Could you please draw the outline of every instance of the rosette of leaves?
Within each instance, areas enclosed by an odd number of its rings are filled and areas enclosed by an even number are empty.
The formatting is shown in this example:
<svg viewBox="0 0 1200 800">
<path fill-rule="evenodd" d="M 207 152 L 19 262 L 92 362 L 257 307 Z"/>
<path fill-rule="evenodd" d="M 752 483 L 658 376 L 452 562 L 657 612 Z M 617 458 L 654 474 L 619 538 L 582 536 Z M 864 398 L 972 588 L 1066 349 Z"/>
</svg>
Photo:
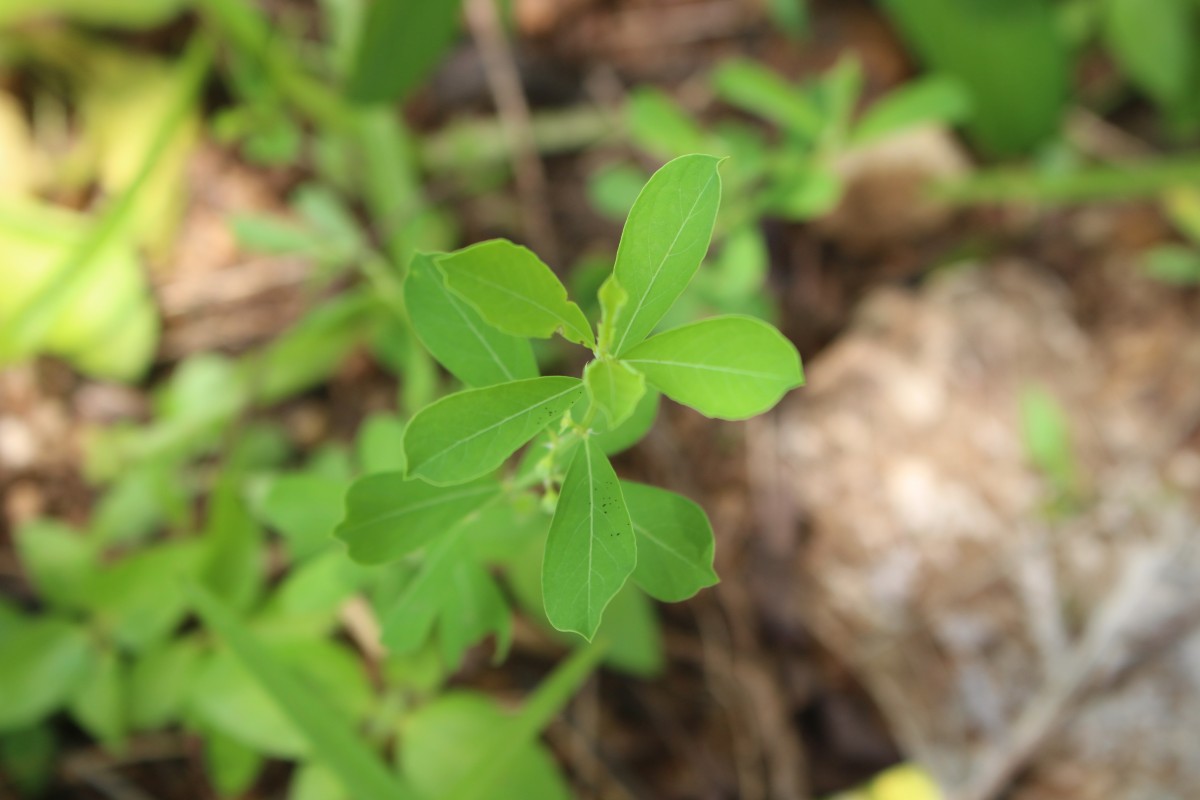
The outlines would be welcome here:
<svg viewBox="0 0 1200 800">
<path fill-rule="evenodd" d="M 337 533 L 358 563 L 381 564 L 424 553 L 419 568 L 384 621 L 384 642 L 395 649 L 423 642 L 449 605 L 462 606 L 454 618 L 477 620 L 480 629 L 507 630 L 493 615 L 503 600 L 490 571 L 475 567 L 474 549 L 504 547 L 505 533 L 480 530 L 500 518 L 491 511 L 528 502 L 530 493 L 541 489 L 543 506 L 554 508 L 542 556 L 540 585 L 546 618 L 557 629 L 594 637 L 606 607 L 630 580 L 653 598 L 677 602 L 714 583 L 712 530 L 704 513 L 693 501 L 660 489 L 618 479 L 608 456 L 640 439 L 652 423 L 660 394 L 715 418 L 740 420 L 768 411 L 789 390 L 804 383 L 798 351 L 775 328 L 751 316 L 720 316 L 656 333 L 657 326 L 690 282 L 707 252 L 720 199 L 719 158 L 689 154 L 665 164 L 645 185 L 627 218 L 613 270 L 600 291 L 601 318 L 595 329 L 550 268 L 532 252 L 505 240 L 487 241 L 449 254 L 417 255 L 409 270 L 403 295 L 415 331 L 432 356 L 468 387 L 423 407 L 407 425 L 402 440 L 406 469 L 369 476 L 355 483 L 347 494 L 347 514 Z M 540 374 L 529 340 L 556 335 L 591 351 L 581 377 Z M 535 442 L 515 470 L 504 471 L 510 458 L 531 441 Z"/>
</svg>

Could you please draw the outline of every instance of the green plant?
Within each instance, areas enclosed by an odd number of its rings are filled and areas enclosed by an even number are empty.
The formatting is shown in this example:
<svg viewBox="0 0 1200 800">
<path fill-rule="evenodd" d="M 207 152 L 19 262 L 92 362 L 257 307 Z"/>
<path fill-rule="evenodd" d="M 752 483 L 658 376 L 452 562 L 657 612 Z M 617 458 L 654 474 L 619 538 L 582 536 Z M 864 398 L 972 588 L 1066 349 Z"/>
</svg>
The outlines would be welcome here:
<svg viewBox="0 0 1200 800">
<path fill-rule="evenodd" d="M 469 567 L 477 550 L 490 551 L 516 531 L 488 532 L 496 508 L 506 515 L 532 505 L 529 489 L 541 487 L 543 505 L 553 509 L 542 557 L 541 592 L 548 621 L 560 630 L 595 637 L 605 609 L 630 578 L 644 591 L 663 600 L 681 600 L 713 582 L 711 529 L 698 507 L 682 497 L 650 487 L 618 481 L 607 452 L 637 440 L 647 425 L 641 406 L 660 392 L 709 416 L 738 420 L 764 412 L 803 380 L 799 357 L 788 341 L 766 323 L 743 316 L 718 317 L 650 335 L 696 273 L 709 243 L 720 199 L 719 158 L 690 154 L 671 161 L 651 178 L 630 211 L 612 273 L 599 291 L 601 318 L 596 331 L 549 268 L 530 251 L 499 239 L 447 254 L 416 257 L 405 284 L 405 298 L 413 328 L 434 357 L 469 387 L 418 410 L 404 431 L 405 469 L 360 479 L 347 494 L 347 515 L 337 532 L 356 562 L 379 565 L 425 550 L 418 570 L 384 621 L 384 643 L 404 649 L 422 645 L 443 615 L 470 608 L 478 632 L 505 632 L 503 601 L 487 571 Z M 558 335 L 592 352 L 581 378 L 539 375 L 528 339 Z M 513 474 L 500 474 L 506 460 L 532 439 L 534 443 Z M 442 622 L 441 638 L 462 633 Z"/>
<path fill-rule="evenodd" d="M 673 158 L 696 150 L 729 156 L 726 178 L 729 211 L 718 221 L 715 236 L 718 251 L 671 312 L 670 322 L 678 324 L 711 312 L 749 314 L 770 320 L 777 314 L 764 289 L 769 260 L 762 222 L 766 219 L 801 221 L 816 219 L 833 210 L 845 191 L 836 163 L 842 155 L 923 124 L 959 122 L 971 110 L 968 98 L 958 81 L 940 76 L 925 77 L 881 97 L 859 115 L 862 76 L 857 62 L 847 58 L 815 80 L 794 85 L 767 68 L 747 60 L 726 60 L 710 75 L 714 96 L 755 118 L 760 124 L 729 120 L 706 126 L 659 89 L 641 88 L 632 91 L 625 111 L 627 133 L 634 145 L 658 158 Z M 619 162 L 595 173 L 589 187 L 594 205 L 614 218 L 627 212 L 646 177 L 639 168 Z M 769 139 L 765 126 L 778 135 Z"/>
<path fill-rule="evenodd" d="M 1043 144 L 1057 135 L 1068 96 L 1070 58 L 1067 45 L 1049 0 L 885 0 L 883 6 L 908 44 L 933 71 L 958 78 L 970 94 L 973 110 L 966 126 L 983 150 L 998 156 L 1018 155 Z"/>
</svg>

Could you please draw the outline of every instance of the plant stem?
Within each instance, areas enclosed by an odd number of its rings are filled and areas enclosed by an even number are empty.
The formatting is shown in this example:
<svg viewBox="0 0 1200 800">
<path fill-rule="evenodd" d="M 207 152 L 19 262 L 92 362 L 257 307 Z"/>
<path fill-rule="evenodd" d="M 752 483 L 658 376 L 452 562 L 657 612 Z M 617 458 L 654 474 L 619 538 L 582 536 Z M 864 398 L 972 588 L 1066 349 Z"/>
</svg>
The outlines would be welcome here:
<svg viewBox="0 0 1200 800">
<path fill-rule="evenodd" d="M 1155 195 L 1169 189 L 1200 183 L 1200 159 L 1194 155 L 1117 165 L 1101 166 L 1064 174 L 1045 174 L 1030 170 L 999 170 L 980 173 L 961 181 L 936 185 L 933 190 L 936 199 L 959 205 L 1017 202 L 1065 204 L 1128 199 Z"/>
</svg>

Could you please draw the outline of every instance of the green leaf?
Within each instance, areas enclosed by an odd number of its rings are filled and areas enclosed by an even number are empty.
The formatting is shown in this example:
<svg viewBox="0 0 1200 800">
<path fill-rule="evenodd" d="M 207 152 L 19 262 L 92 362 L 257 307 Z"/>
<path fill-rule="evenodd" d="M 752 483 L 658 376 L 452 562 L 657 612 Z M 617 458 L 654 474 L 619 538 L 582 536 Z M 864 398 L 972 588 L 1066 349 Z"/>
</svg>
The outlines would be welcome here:
<svg viewBox="0 0 1200 800">
<path fill-rule="evenodd" d="M 247 357 L 243 366 L 248 374 L 247 383 L 253 390 L 256 401 L 265 404 L 272 404 L 327 380 L 344 362 L 349 352 L 366 340 L 373 327 L 380 321 L 384 308 L 374 293 L 363 290 L 349 293 L 326 303 L 308 314 L 281 337 L 263 349 Z"/>
<path fill-rule="evenodd" d="M 445 604 L 439 621 L 438 634 L 443 662 L 452 669 L 459 664 L 466 649 L 491 633 L 497 638 L 493 662 L 500 663 L 506 656 L 511 644 L 511 613 L 507 602 L 497 583 L 483 566 L 469 559 L 461 558 L 453 565 Z"/>
<path fill-rule="evenodd" d="M 307 740 L 315 757 L 332 769 L 349 792 L 359 800 L 405 800 L 415 795 L 409 788 L 401 784 L 375 753 L 363 745 L 348 720 L 313 694 L 297 676 L 274 658 L 221 602 L 201 587 L 193 585 L 191 591 L 195 605 L 206 623 L 225 640 L 259 683 Z"/>
<path fill-rule="evenodd" d="M 1189 0 L 1157 0 L 1150 4 L 1138 0 L 1104 0 L 1104 34 L 1108 48 L 1131 79 L 1158 103 L 1169 108 L 1189 99 L 1197 85 L 1197 60 L 1195 48 L 1200 29 L 1197 5 Z"/>
<path fill-rule="evenodd" d="M 138 656 L 129 673 L 128 718 L 130 729 L 136 731 L 151 730 L 169 725 L 177 716 L 192 685 L 200 652 L 197 642 L 190 638 L 172 640 L 147 650 Z"/>
<path fill-rule="evenodd" d="M 971 110 L 971 98 L 961 83 L 952 77 L 932 75 L 910 82 L 874 103 L 855 128 L 853 136 L 853 145 L 860 146 L 888 137 L 911 127 L 933 123 L 956 124 L 966 119 Z"/>
<path fill-rule="evenodd" d="M 346 91 L 351 100 L 360 103 L 377 103 L 401 100 L 421 81 L 452 43 L 458 27 L 459 3 L 454 0 L 375 0 L 369 6 L 353 68 Z"/>
<path fill-rule="evenodd" d="M 266 579 L 262 545 L 264 536 L 261 529 L 250 513 L 242 494 L 242 487 L 239 476 L 227 474 L 219 479 L 210 499 L 209 513 L 203 536 L 205 551 L 199 577 L 206 587 L 238 610 L 250 609 L 260 595 Z"/>
<path fill-rule="evenodd" d="M 548 537 L 543 564 L 543 594 L 548 619 L 556 629 L 578 632 L 590 641 L 599 626 L 604 609 L 634 570 L 637 554 L 630 520 L 615 472 L 601 450 L 586 440 L 577 451 L 566 473 Z"/>
<path fill-rule="evenodd" d="M 799 356 L 792 344 L 770 325 L 751 317 L 721 316 L 673 329 L 656 336 L 628 352 L 623 360 L 645 374 L 648 380 L 669 397 L 708 416 L 735 420 L 751 417 L 770 409 L 789 390 L 803 384 L 804 379 Z"/>
<path fill-rule="evenodd" d="M 584 382 L 590 402 L 608 419 L 607 429 L 615 429 L 631 417 L 646 390 L 645 376 L 621 361 L 606 359 L 591 361 L 584 370 Z"/>
<path fill-rule="evenodd" d="M 499 494 L 501 485 L 489 479 L 483 479 L 463 485 L 440 487 L 415 479 L 407 479 L 400 473 L 392 472 L 373 475 L 355 481 L 346 497 L 346 516 L 335 532 L 335 536 L 347 544 L 350 557 L 360 564 L 381 564 L 396 560 L 420 549 Z"/>
<path fill-rule="evenodd" d="M 349 800 L 349 796 L 345 791 L 335 773 L 320 763 L 306 763 L 300 765 L 293 775 L 287 795 L 288 800 Z"/>
<path fill-rule="evenodd" d="M 628 580 L 606 609 L 596 639 L 610 643 L 603 658 L 606 666 L 625 673 L 649 679 L 662 673 L 665 662 L 662 636 L 654 605 L 634 582 Z M 579 645 L 583 641 L 573 634 L 567 634 Z"/>
<path fill-rule="evenodd" d="M 713 569 L 714 535 L 707 516 L 701 507 L 681 495 L 644 484 L 622 481 L 622 488 L 638 545 L 638 560 L 632 579 L 652 597 L 665 602 L 678 602 L 693 596 L 701 589 L 715 584 L 720 580 Z"/>
<path fill-rule="evenodd" d="M 98 573 L 88 585 L 87 597 L 95 619 L 121 645 L 131 650 L 140 650 L 163 639 L 181 622 L 188 611 L 181 581 L 193 576 L 203 565 L 203 548 L 198 540 L 165 543 L 129 556 Z"/>
<path fill-rule="evenodd" d="M 1193 247 L 1174 245 L 1165 245 L 1153 249 L 1146 253 L 1144 266 L 1146 274 L 1163 283 L 1176 286 L 1193 286 L 1200 285 L 1200 252 Z"/>
<path fill-rule="evenodd" d="M 264 760 L 258 752 L 242 742 L 213 729 L 204 734 L 204 753 L 207 770 L 216 789 L 222 797 L 232 797 L 241 795 L 250 789 L 262 769 Z"/>
<path fill-rule="evenodd" d="M 494 745 L 485 751 L 485 755 L 468 770 L 459 782 L 441 794 L 440 800 L 478 800 L 489 797 L 488 793 L 512 768 L 520 752 L 531 744 L 539 733 L 567 703 L 583 684 L 603 655 L 605 648 L 602 644 L 592 644 L 576 651 L 542 683 L 515 717 L 509 720 L 501 734 L 494 739 Z"/>
<path fill-rule="evenodd" d="M 0 684 L 3 688 L 4 702 L 0 704 L 0 732 L 14 731 L 33 725 L 60 707 L 75 688 L 87 669 L 90 649 L 86 634 L 76 626 L 57 619 L 46 618 L 13 624 L 0 639 Z"/>
<path fill-rule="evenodd" d="M 744 60 L 731 60 L 723 63 L 713 75 L 713 83 L 717 93 L 724 100 L 752 114 L 773 122 L 805 142 L 812 142 L 818 139 L 827 122 L 825 114 L 805 89 L 789 83 L 777 74 L 756 62 Z"/>
<path fill-rule="evenodd" d="M 704 155 L 689 155 L 671 161 L 653 175 L 639 196 L 626 222 L 617 253 L 614 274 L 617 281 L 628 294 L 628 300 L 617 315 L 613 330 L 613 354 L 622 354 L 647 336 L 687 286 L 704 257 L 711 237 L 720 200 L 721 182 L 718 172 L 719 159 Z"/>
<path fill-rule="evenodd" d="M 405 305 L 417 336 L 433 356 L 456 377 L 468 386 L 480 387 L 538 376 L 537 364 L 528 341 L 504 333 L 484 321 L 471 306 L 448 289 L 433 256 L 418 253 L 412 260 L 404 286 Z"/>
<path fill-rule="evenodd" d="M 21 797 L 41 797 L 54 775 L 58 746 L 54 733 L 50 725 L 40 725 L 0 735 L 0 770 L 15 787 Z"/>
<path fill-rule="evenodd" d="M 553 376 L 531 379 L 461 392 L 441 399 L 418 412 L 407 428 L 404 439 L 409 474 L 438 485 L 449 485 L 463 483 L 496 470 L 515 451 L 570 408 L 584 392 L 583 383 L 577 378 Z"/>
<path fill-rule="evenodd" d="M 119 746 L 126 734 L 128 727 L 126 708 L 128 697 L 128 681 L 127 670 L 114 650 L 106 649 L 99 653 L 74 690 L 69 705 L 72 715 L 82 728 L 107 747 L 112 748 Z"/>
<path fill-rule="evenodd" d="M 418 709 L 405 719 L 401 736 L 400 758 L 414 787 L 425 797 L 443 797 L 460 779 L 463 774 L 476 768 L 507 734 L 510 718 L 496 706 L 495 701 L 485 695 L 462 692 L 451 692 Z M 509 800 L 514 797 L 532 800 L 568 800 L 572 795 L 554 760 L 544 748 L 531 741 L 516 750 L 507 768 L 478 795 L 479 800 Z"/>
<path fill-rule="evenodd" d="M 262 615 L 279 619 L 281 624 L 290 626 L 301 620 L 310 624 L 313 635 L 322 635 L 332 630 L 337 624 L 337 614 L 344 601 L 367 582 L 372 573 L 348 560 L 338 549 L 329 549 L 292 569 L 274 592 Z"/>
<path fill-rule="evenodd" d="M 1072 445 L 1070 427 L 1065 409 L 1055 398 L 1044 389 L 1036 387 L 1027 387 L 1020 396 L 1020 406 L 1022 433 L 1026 451 L 1034 465 L 1051 483 L 1056 491 L 1068 496 L 1077 489 L 1079 471 Z"/>
<path fill-rule="evenodd" d="M 588 321 L 577 305 L 568 299 L 566 289 L 550 268 L 528 249 L 501 238 L 476 244 L 435 259 L 444 274 L 446 285 L 456 294 L 464 299 L 492 326 L 512 336 L 546 338 L 558 332 L 571 341 L 592 347 L 596 344 Z"/>
<path fill-rule="evenodd" d="M 840 176 L 828 166 L 810 163 L 806 160 L 798 160 L 790 163 L 775 163 L 775 169 L 762 193 L 761 202 L 767 212 L 787 219 L 799 221 L 814 219 L 827 213 L 837 206 L 843 195 L 844 185 Z"/>
<path fill-rule="evenodd" d="M 392 471 L 404 471 L 406 467 L 403 440 L 405 426 L 403 422 L 390 414 L 374 414 L 367 419 L 360 428 L 356 442 L 356 450 L 359 464 L 364 474 L 369 474 Z"/>
<path fill-rule="evenodd" d="M 401 654 L 411 653 L 419 649 L 427 640 L 450 592 L 450 581 L 456 559 L 462 555 L 462 527 L 451 530 L 430 548 L 417 573 L 406 584 L 397 600 L 383 617 L 382 641 L 393 652 Z"/>
<path fill-rule="evenodd" d="M 637 87 L 630 92 L 626 107 L 626 118 L 631 138 L 641 148 L 663 159 L 667 159 L 706 150 L 706 137 L 698 123 L 671 98 L 659 89 L 648 87 Z"/>
<path fill-rule="evenodd" d="M 62 608 L 79 608 L 85 583 L 96 568 L 95 549 L 85 536 L 67 526 L 53 520 L 35 520 L 21 526 L 16 533 L 16 547 L 23 567 L 38 595 L 45 600 Z"/>
<path fill-rule="evenodd" d="M 1002 2 L 963 2 L 959 0 L 885 0 L 882 4 L 916 54 L 933 70 L 959 79 L 971 95 L 973 113 L 968 127 L 974 138 L 987 150 L 998 156 L 1025 152 L 1043 143 L 1057 132 L 1068 95 L 1069 67 L 1067 47 L 1058 29 L 1051 3 L 1046 0 L 1006 0 Z"/>
<path fill-rule="evenodd" d="M 343 515 L 344 498 L 348 487 L 345 480 L 306 472 L 275 476 L 269 480 L 258 510 L 267 523 L 285 536 L 293 559 L 304 559 L 325 547 Z"/>
</svg>

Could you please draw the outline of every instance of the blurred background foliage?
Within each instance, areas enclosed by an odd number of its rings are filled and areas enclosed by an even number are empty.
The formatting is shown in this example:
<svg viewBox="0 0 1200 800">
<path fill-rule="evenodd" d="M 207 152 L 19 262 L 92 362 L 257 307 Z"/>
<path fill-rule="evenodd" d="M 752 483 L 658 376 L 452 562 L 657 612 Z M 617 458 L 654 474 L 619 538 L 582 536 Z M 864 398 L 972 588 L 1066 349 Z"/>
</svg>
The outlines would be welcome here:
<svg viewBox="0 0 1200 800">
<path fill-rule="evenodd" d="M 1158 205 L 1174 233 L 1144 249 L 1144 268 L 1159 281 L 1182 287 L 1200 284 L 1200 3 L 1190 0 L 912 0 L 864 2 L 905 60 L 900 80 L 880 80 L 872 62 L 847 48 L 810 69 L 748 47 L 712 49 L 690 63 L 681 79 L 642 83 L 602 67 L 585 101 L 536 103 L 538 67 L 521 67 L 523 38 L 540 29 L 539 4 L 508 0 L 326 0 L 298 3 L 227 0 L 0 0 L 0 366 L 16 367 L 48 355 L 95 382 L 128 384 L 147 394 L 145 413 L 85 429 L 79 453 L 88 513 L 26 520 L 5 537 L 20 567 L 0 600 L 0 758 L 8 782 L 30 796 L 57 784 L 58 755 L 88 738 L 117 754 L 147 732 L 184 729 L 202 741 L 204 770 L 217 796 L 362 797 L 568 797 L 567 773 L 535 736 L 598 661 L 644 678 L 662 672 L 666 647 L 652 602 L 631 587 L 610 611 L 607 651 L 585 651 L 532 694 L 515 717 L 491 695 L 448 684 L 481 639 L 509 637 L 513 610 L 543 628 L 537 574 L 546 517 L 532 495 L 524 513 L 494 523 L 508 535 L 462 569 L 468 593 L 442 601 L 440 628 L 406 649 L 382 650 L 376 630 L 417 569 L 367 570 L 351 564 L 330 538 L 352 478 L 395 469 L 405 418 L 450 387 L 411 334 L 399 289 L 411 256 L 502 233 L 535 246 L 567 279 L 589 313 L 616 246 L 611 223 L 622 219 L 655 165 L 691 151 L 724 156 L 725 197 L 710 258 L 668 324 L 722 311 L 782 320 L 778 230 L 809 225 L 869 240 L 874 225 L 855 211 L 856 165 L 906 138 L 934 133 L 946 156 L 904 190 L 899 224 L 921 227 L 923 209 L 1078 204 L 1142 197 Z M 271 303 L 253 311 L 270 319 L 271 336 L 171 351 L 164 342 L 165 315 L 184 262 L 229 257 L 186 231 L 188 215 L 218 177 L 205 153 L 216 149 L 266 186 L 272 201 L 220 212 L 220 225 L 244 256 L 307 265 L 298 282 L 304 311 L 278 323 Z M 355 421 L 353 435 L 300 442 L 271 410 L 315 393 L 367 357 L 395 382 L 389 409 Z M 1028 457 L 1054 487 L 1053 513 L 1071 513 L 1080 480 L 1060 407 L 1034 387 L 1022 402 Z M 816 48 L 814 21 L 837 4 L 747 0 L 775 54 Z M 898 772 L 849 796 L 920 800 L 937 794 L 921 773 Z M 455 104 L 453 78 L 465 51 L 474 54 L 487 102 Z M 657 397 L 636 412 L 632 442 L 655 421 Z M 567 171 L 578 186 L 567 204 L 549 186 Z M 269 759 L 297 764 L 290 780 L 262 774 Z M 211 270 L 188 283 L 216 288 L 232 271 Z M 540 633 L 543 649 L 575 646 Z M 537 354 L 547 364 L 563 357 L 549 346 Z"/>
</svg>

